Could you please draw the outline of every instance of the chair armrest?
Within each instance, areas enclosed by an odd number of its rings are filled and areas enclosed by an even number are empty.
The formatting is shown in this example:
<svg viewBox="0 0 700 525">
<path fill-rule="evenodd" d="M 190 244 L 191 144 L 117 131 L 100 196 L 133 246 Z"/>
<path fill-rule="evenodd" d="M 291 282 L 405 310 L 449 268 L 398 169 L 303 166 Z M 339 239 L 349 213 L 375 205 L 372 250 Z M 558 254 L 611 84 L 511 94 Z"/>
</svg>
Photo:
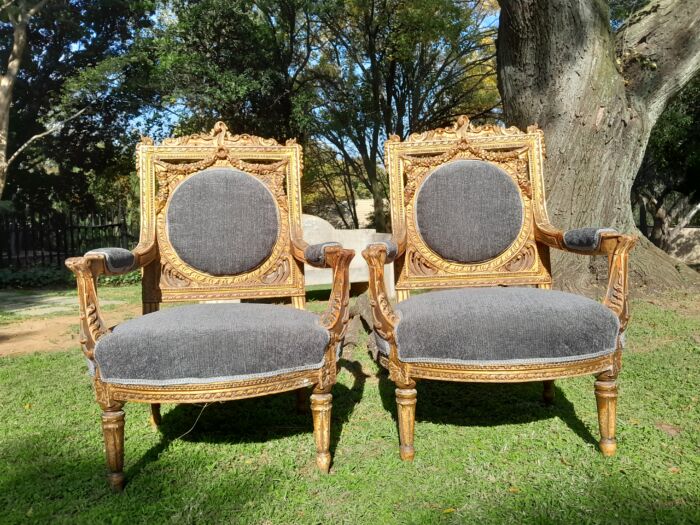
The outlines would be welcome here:
<svg viewBox="0 0 700 525">
<path fill-rule="evenodd" d="M 148 245 L 144 245 L 140 244 L 132 251 L 121 248 L 110 247 L 93 249 L 87 252 L 84 257 L 101 260 L 103 265 L 95 267 L 99 275 L 121 275 L 135 270 L 144 266 L 155 259 L 156 254 L 155 243 Z"/>
<path fill-rule="evenodd" d="M 335 382 L 337 370 L 337 346 L 343 340 L 349 319 L 349 301 L 350 285 L 349 266 L 355 254 L 354 250 L 344 249 L 339 246 L 329 246 L 324 248 L 324 260 L 327 266 L 333 269 L 333 283 L 327 309 L 321 314 L 320 321 L 330 334 L 330 339 L 325 351 L 324 360 L 325 366 L 317 388 L 322 390 L 330 389 Z"/>
<path fill-rule="evenodd" d="M 333 247 L 343 248 L 338 242 L 324 242 L 311 245 L 304 240 L 300 230 L 298 229 L 292 232 L 291 239 L 292 249 L 291 251 L 294 258 L 303 263 L 319 268 L 333 268 L 333 265 L 327 261 L 327 249 Z"/>
<path fill-rule="evenodd" d="M 131 251 L 121 248 L 107 247 L 109 248 L 99 248 L 88 251 L 84 256 L 91 256 L 95 255 L 99 256 L 103 259 L 106 272 L 115 275 L 127 273 L 133 270 L 136 265 L 136 257 Z"/>
<path fill-rule="evenodd" d="M 389 264 L 404 253 L 406 248 L 406 238 L 405 231 L 402 230 L 393 234 L 391 239 L 383 241 L 374 241 L 367 246 L 367 248 L 378 247 L 386 252 L 385 258 L 385 264 Z M 364 250 L 363 255 L 364 257 Z"/>
<path fill-rule="evenodd" d="M 102 318 L 97 291 L 97 278 L 101 275 L 117 275 L 132 271 L 149 263 L 155 258 L 157 251 L 154 244 L 149 245 L 138 245 L 132 252 L 118 248 L 103 248 L 89 251 L 82 257 L 68 258 L 65 262 L 66 267 L 76 276 L 80 313 L 80 319 L 81 345 L 84 353 L 89 360 L 93 361 L 95 345 L 102 336 L 111 331 Z"/>
<path fill-rule="evenodd" d="M 634 235 L 623 234 L 609 228 L 583 228 L 575 229 L 564 232 L 547 223 L 537 224 L 536 235 L 536 240 L 548 246 L 572 253 L 584 255 L 607 255 L 609 272 L 607 289 L 603 304 L 612 310 L 618 317 L 620 321 L 620 334 L 625 330 L 629 318 L 628 295 L 628 270 L 629 254 L 638 241 L 638 237 Z"/>
<path fill-rule="evenodd" d="M 369 281 L 370 303 L 374 320 L 374 330 L 381 338 L 386 340 L 390 343 L 391 351 L 390 355 L 395 352 L 394 335 L 394 330 L 398 322 L 398 318 L 388 298 L 384 281 L 384 267 L 388 260 L 387 248 L 384 243 L 372 243 L 361 253 L 367 262 L 369 270 Z"/>
</svg>

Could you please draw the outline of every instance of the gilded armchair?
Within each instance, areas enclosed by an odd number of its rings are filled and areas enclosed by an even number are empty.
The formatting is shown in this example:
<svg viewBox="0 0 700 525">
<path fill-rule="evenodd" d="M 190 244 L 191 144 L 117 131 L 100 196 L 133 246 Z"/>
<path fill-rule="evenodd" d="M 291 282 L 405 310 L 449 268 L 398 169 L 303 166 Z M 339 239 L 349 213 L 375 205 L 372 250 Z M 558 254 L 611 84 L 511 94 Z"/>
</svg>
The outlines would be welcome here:
<svg viewBox="0 0 700 525">
<path fill-rule="evenodd" d="M 385 158 L 389 176 L 393 233 L 392 242 L 370 244 L 363 252 L 370 269 L 370 293 L 381 364 L 388 369 L 391 380 L 395 383 L 401 458 L 410 461 L 414 456 L 414 426 L 417 395 L 415 384 L 420 379 L 472 382 L 510 382 L 543 381 L 545 402 L 553 402 L 555 379 L 586 374 L 596 375 L 595 388 L 601 438 L 598 446 L 605 455 L 615 454 L 616 380 L 621 367 L 622 336 L 628 320 L 627 283 L 628 255 L 637 238 L 606 228 L 583 228 L 562 232 L 548 222 L 542 176 L 543 134 L 535 125 L 526 131 L 494 126 L 474 127 L 466 117 L 460 117 L 453 127 L 412 135 L 404 143 L 394 136 L 387 141 Z M 609 263 L 609 284 L 602 304 L 581 296 L 551 290 L 550 247 L 582 255 L 607 255 Z M 398 303 L 393 307 L 384 291 L 383 266 L 394 262 Z M 412 290 L 434 290 L 410 297 Z"/>
<path fill-rule="evenodd" d="M 312 388 L 311 403 L 318 468 L 328 472 L 331 459 L 329 454 L 331 394 L 337 371 L 337 352 L 347 323 L 349 290 L 348 267 L 354 253 L 333 242 L 308 246 L 301 236 L 300 174 L 302 163 L 301 147 L 292 141 L 283 146 L 272 140 L 246 135 L 231 135 L 223 123 L 217 123 L 211 133 L 164 140 L 160 146 L 145 138 L 136 150 L 141 186 L 141 239 L 134 251 L 112 248 L 92 250 L 82 257 L 68 259 L 65 264 L 76 274 L 80 307 L 81 344 L 92 373 L 96 399 L 101 408 L 110 486 L 116 490 L 123 489 L 124 407 L 126 400 L 151 404 L 152 421 L 160 422 L 160 403 L 202 403 L 231 400 Z M 97 296 L 97 276 L 123 273 L 141 268 L 142 276 L 143 315 L 110 329 L 103 319 Z M 334 279 L 328 309 L 320 317 L 304 310 L 305 297 L 303 263 L 333 269 Z M 231 301 L 232 299 L 290 298 L 292 306 Z M 158 310 L 160 303 L 202 302 Z"/>
</svg>

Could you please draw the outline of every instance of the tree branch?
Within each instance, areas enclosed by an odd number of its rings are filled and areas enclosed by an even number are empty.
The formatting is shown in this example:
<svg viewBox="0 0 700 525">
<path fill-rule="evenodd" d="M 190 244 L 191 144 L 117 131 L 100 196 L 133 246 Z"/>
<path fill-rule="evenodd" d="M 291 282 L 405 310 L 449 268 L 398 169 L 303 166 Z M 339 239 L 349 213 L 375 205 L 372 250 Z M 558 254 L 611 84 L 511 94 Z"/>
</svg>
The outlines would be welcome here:
<svg viewBox="0 0 700 525">
<path fill-rule="evenodd" d="M 692 207 L 670 232 L 668 241 L 671 242 L 678 236 L 682 229 L 686 227 L 687 225 L 700 210 L 700 201 Z"/>
<path fill-rule="evenodd" d="M 66 123 L 76 118 L 85 112 L 88 108 L 83 108 L 66 119 L 65 119 L 53 125 L 43 132 L 34 135 L 30 138 L 14 152 L 7 162 L 7 167 L 30 145 L 41 138 L 61 129 Z"/>
<path fill-rule="evenodd" d="M 628 85 L 627 91 L 645 103 L 650 115 L 650 122 L 654 122 L 663 111 L 669 101 L 700 69 L 700 2 L 684 0 L 655 0 L 631 16 L 629 22 L 618 30 L 616 43 Z"/>
</svg>

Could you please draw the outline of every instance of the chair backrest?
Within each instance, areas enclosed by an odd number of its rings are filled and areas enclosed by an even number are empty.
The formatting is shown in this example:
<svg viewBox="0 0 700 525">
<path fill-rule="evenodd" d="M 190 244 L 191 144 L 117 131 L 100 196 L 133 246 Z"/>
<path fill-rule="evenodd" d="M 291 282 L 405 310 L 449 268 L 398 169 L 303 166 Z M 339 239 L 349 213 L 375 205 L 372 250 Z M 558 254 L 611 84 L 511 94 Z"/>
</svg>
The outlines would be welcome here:
<svg viewBox="0 0 700 525">
<path fill-rule="evenodd" d="M 159 257 L 144 269 L 144 302 L 304 296 L 303 269 L 291 255 L 291 229 L 301 228 L 300 173 L 302 162 L 301 147 L 292 141 L 282 145 L 273 140 L 247 135 L 231 135 L 220 121 L 210 133 L 169 139 L 156 146 L 151 139 L 143 139 L 137 150 L 141 187 L 141 244 L 156 243 Z"/>
<path fill-rule="evenodd" d="M 464 115 L 451 127 L 411 135 L 405 142 L 393 136 L 386 143 L 386 162 L 390 183 L 392 226 L 396 235 L 406 237 L 406 252 L 396 261 L 397 289 L 401 300 L 413 289 L 500 285 L 535 285 L 546 287 L 551 285 L 548 248 L 535 242 L 536 218 L 546 216 L 542 176 L 543 136 L 539 129 L 532 127 L 526 132 L 492 125 L 476 127 Z"/>
</svg>

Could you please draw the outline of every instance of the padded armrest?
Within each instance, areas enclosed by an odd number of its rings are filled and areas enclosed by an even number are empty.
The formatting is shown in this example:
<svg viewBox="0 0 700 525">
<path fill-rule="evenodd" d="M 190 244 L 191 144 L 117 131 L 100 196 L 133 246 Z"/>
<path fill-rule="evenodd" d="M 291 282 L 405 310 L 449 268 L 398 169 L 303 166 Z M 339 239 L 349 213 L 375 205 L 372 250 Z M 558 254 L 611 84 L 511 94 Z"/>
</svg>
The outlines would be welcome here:
<svg viewBox="0 0 700 525">
<path fill-rule="evenodd" d="M 95 255 L 103 255 L 106 269 L 111 273 L 116 274 L 121 274 L 126 273 L 135 269 L 136 263 L 136 259 L 134 255 L 131 251 L 122 248 L 110 247 L 105 248 L 99 248 L 88 251 L 84 256 Z"/>
<path fill-rule="evenodd" d="M 585 227 L 583 228 L 578 228 L 566 231 L 563 236 L 563 242 L 566 247 L 570 249 L 582 251 L 595 251 L 600 248 L 601 238 L 601 234 L 606 233 L 619 233 L 614 228 L 605 228 Z"/>
<path fill-rule="evenodd" d="M 332 246 L 341 247 L 340 243 L 336 242 L 323 242 L 318 244 L 309 245 L 304 248 L 304 257 L 307 263 L 313 266 L 324 267 L 326 266 L 326 257 L 325 252 L 326 248 Z"/>
<path fill-rule="evenodd" d="M 394 240 L 383 240 L 381 241 L 374 241 L 367 246 L 369 247 L 377 245 L 384 246 L 386 250 L 386 264 L 393 262 L 398 255 L 399 251 L 398 246 Z"/>
</svg>

